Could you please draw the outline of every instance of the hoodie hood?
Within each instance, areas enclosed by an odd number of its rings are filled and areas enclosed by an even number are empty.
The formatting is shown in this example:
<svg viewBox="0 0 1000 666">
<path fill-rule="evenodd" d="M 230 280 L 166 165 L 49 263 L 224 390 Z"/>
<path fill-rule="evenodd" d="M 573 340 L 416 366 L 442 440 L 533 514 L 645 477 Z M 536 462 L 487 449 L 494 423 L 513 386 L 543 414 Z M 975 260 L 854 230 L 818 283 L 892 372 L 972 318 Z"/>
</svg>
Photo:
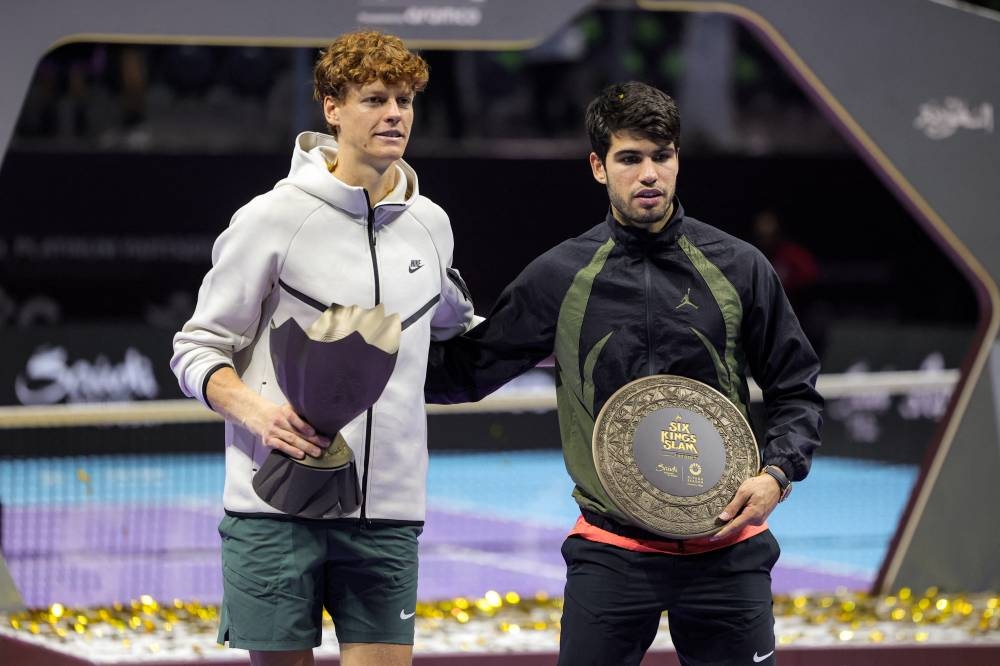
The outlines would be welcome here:
<svg viewBox="0 0 1000 666">
<path fill-rule="evenodd" d="M 276 187 L 293 186 L 310 194 L 345 212 L 352 218 L 363 222 L 367 220 L 369 204 L 364 188 L 345 184 L 330 172 L 328 166 L 337 160 L 338 146 L 335 137 L 317 132 L 303 132 L 296 137 L 289 175 L 277 183 Z M 394 165 L 400 176 L 396 186 L 385 199 L 374 206 L 376 226 L 383 224 L 411 206 L 419 196 L 416 172 L 401 158 Z"/>
</svg>

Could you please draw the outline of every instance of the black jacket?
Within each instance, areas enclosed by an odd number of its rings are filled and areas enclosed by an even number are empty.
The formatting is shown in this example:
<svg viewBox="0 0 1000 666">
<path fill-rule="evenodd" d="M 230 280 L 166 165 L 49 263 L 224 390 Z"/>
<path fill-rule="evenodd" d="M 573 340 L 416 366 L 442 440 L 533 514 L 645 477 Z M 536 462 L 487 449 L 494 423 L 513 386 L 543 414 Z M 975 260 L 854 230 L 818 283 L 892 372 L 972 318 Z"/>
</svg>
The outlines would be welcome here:
<svg viewBox="0 0 1000 666">
<path fill-rule="evenodd" d="M 567 240 L 537 258 L 505 289 L 485 321 L 463 336 L 432 346 L 425 393 L 428 402 L 451 403 L 479 400 L 554 352 L 556 358 L 558 407 L 564 457 L 576 487 L 574 495 L 583 509 L 621 518 L 600 484 L 590 451 L 594 420 L 607 398 L 628 382 L 651 374 L 670 374 L 692 378 L 716 388 L 747 414 L 749 372 L 763 390 L 766 414 L 762 461 L 780 466 L 791 480 L 801 480 L 808 473 L 811 457 L 820 440 L 822 399 L 815 389 L 819 360 L 803 333 L 771 265 L 755 247 L 688 216 L 675 199 L 675 213 L 662 232 L 654 234 L 618 224 L 609 213 L 605 221 L 576 238 Z"/>
</svg>

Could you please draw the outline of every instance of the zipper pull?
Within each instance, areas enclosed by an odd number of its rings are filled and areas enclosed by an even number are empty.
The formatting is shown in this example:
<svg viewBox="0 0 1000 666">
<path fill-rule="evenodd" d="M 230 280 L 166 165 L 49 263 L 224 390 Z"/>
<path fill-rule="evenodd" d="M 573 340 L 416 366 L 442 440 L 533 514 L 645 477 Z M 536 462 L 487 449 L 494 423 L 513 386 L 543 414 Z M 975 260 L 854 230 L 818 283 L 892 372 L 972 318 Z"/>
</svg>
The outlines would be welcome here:
<svg viewBox="0 0 1000 666">
<path fill-rule="evenodd" d="M 375 213 L 374 208 L 371 202 L 371 199 L 367 190 L 363 190 L 368 210 L 367 215 L 369 242 L 372 247 L 376 246 L 376 241 L 374 227 L 375 220 L 374 219 Z"/>
</svg>

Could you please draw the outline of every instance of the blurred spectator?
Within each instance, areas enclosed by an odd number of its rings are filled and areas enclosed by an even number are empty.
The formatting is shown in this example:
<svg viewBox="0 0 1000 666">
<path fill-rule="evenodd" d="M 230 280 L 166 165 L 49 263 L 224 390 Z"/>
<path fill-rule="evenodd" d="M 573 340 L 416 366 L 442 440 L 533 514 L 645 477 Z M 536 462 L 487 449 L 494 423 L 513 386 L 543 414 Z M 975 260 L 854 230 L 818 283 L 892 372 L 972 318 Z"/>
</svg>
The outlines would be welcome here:
<svg viewBox="0 0 1000 666">
<path fill-rule="evenodd" d="M 432 119 L 438 127 L 438 135 L 460 140 L 465 134 L 466 127 L 465 118 L 465 111 L 460 91 L 456 52 L 439 50 L 420 52 L 429 66 L 433 82 L 433 89 L 430 94 L 426 93 L 422 94 L 421 102 L 426 101 L 426 106 L 422 109 L 418 109 L 417 121 L 422 123 Z"/>
<path fill-rule="evenodd" d="M 119 55 L 119 74 L 122 120 L 122 126 L 127 127 L 133 127 L 142 123 L 145 118 L 146 110 L 146 96 L 148 81 L 148 70 L 145 51 L 141 48 L 126 46 L 121 51 Z"/>
<path fill-rule="evenodd" d="M 46 55 L 36 68 L 35 81 L 26 99 L 17 130 L 28 136 L 53 136 L 78 137 L 86 135 L 91 128 L 91 90 L 95 82 L 103 77 L 107 62 L 106 49 L 88 44 L 68 44 Z"/>
<path fill-rule="evenodd" d="M 802 324 L 803 329 L 818 353 L 822 353 L 824 345 L 824 326 L 821 321 L 820 309 L 816 307 L 814 289 L 820 277 L 819 265 L 811 252 L 802 245 L 786 237 L 783 231 L 780 218 L 774 209 L 768 208 L 759 212 L 753 220 L 752 233 L 754 243 L 768 259 L 774 268 L 795 311 Z"/>
<path fill-rule="evenodd" d="M 280 67 L 277 49 L 254 47 L 237 47 L 224 50 L 222 57 L 221 75 L 224 80 L 237 95 L 258 100 L 265 99 L 275 83 Z"/>
<path fill-rule="evenodd" d="M 632 8 L 604 7 L 582 14 L 534 48 L 523 51 L 434 51 L 424 54 L 440 75 L 422 98 L 430 130 L 414 148 L 422 154 L 436 154 L 450 143 L 461 145 L 469 139 L 483 151 L 512 151 L 510 144 L 492 139 L 530 139 L 535 156 L 565 154 L 567 140 L 580 137 L 578 120 L 590 94 L 612 80 L 641 80 L 675 92 L 680 105 L 687 109 L 686 152 L 690 155 L 705 149 L 733 153 L 811 152 L 842 153 L 850 149 L 754 36 L 730 17 L 714 14 L 639 11 Z M 301 73 L 295 49 L 180 44 L 170 45 L 68 44 L 47 55 L 39 65 L 19 119 L 14 145 L 19 148 L 224 152 L 234 150 L 279 150 L 290 134 L 313 126 L 312 100 L 303 100 Z"/>
<path fill-rule="evenodd" d="M 584 32 L 573 23 L 562 28 L 536 47 L 525 52 L 526 69 L 532 93 L 533 118 L 537 129 L 542 136 L 565 135 L 569 130 L 578 131 L 580 113 L 575 98 L 575 89 L 570 69 L 582 61 L 586 51 L 586 42 Z"/>
<path fill-rule="evenodd" d="M 819 277 L 819 267 L 812 254 L 803 246 L 785 237 L 778 215 L 773 209 L 765 209 L 757 214 L 753 223 L 753 232 L 755 243 L 769 260 L 780 278 L 787 294 L 792 302 L 802 298 L 817 281 Z"/>
<path fill-rule="evenodd" d="M 165 49 L 161 64 L 161 76 L 173 93 L 180 97 L 193 97 L 205 94 L 214 83 L 217 72 L 217 60 L 213 49 L 204 46 L 190 45 L 181 45 Z"/>
<path fill-rule="evenodd" d="M 88 144 L 110 129 L 121 127 L 130 128 L 140 124 L 145 116 L 145 101 L 147 74 L 145 47 L 79 43 L 74 43 L 59 48 L 44 57 L 38 66 L 19 118 L 15 135 L 31 140 L 46 139 L 66 145 Z"/>
</svg>

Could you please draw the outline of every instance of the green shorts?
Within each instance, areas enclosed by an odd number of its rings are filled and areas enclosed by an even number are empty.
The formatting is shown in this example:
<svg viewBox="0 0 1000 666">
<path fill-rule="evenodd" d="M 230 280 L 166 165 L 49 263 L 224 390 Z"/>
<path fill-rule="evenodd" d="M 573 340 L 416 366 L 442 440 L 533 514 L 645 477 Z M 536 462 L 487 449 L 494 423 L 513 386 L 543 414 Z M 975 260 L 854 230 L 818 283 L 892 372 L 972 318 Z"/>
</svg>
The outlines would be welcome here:
<svg viewBox="0 0 1000 666">
<path fill-rule="evenodd" d="M 221 522 L 224 597 L 221 608 L 218 642 L 234 648 L 264 651 L 304 650 L 321 645 L 323 608 L 331 614 L 339 643 L 372 643 L 413 644 L 418 564 L 417 538 L 423 529 L 417 526 L 381 525 L 362 527 L 356 522 L 307 522 L 227 515 Z"/>
</svg>

